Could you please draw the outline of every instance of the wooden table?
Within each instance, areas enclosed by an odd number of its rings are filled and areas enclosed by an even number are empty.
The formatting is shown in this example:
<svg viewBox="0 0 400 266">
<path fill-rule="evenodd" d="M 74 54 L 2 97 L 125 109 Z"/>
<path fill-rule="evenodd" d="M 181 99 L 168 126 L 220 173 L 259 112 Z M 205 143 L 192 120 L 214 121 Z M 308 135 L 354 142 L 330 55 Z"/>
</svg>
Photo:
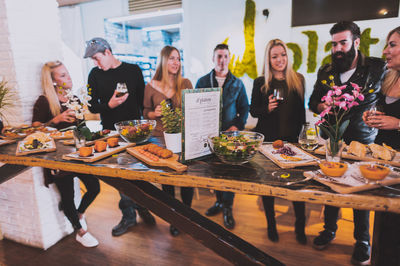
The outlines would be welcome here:
<svg viewBox="0 0 400 266">
<path fill-rule="evenodd" d="M 288 180 L 275 177 L 283 173 L 290 173 L 290 180 L 302 180 L 304 171 L 316 169 L 316 167 L 310 167 L 294 169 L 281 169 L 261 154 L 257 154 L 252 161 L 241 166 L 228 166 L 213 157 L 200 161 L 195 161 L 188 163 L 188 171 L 180 173 L 164 168 L 150 168 L 125 152 L 109 158 L 90 164 L 62 160 L 61 155 L 74 151 L 73 147 L 65 146 L 58 141 L 56 152 L 37 154 L 26 156 L 15 156 L 16 143 L 0 147 L 0 161 L 9 164 L 29 166 L 38 166 L 60 170 L 94 174 L 104 181 L 130 197 L 136 202 L 151 210 L 155 214 L 191 236 L 223 257 L 236 264 L 257 265 L 263 264 L 270 265 L 281 265 L 281 263 L 188 207 L 164 193 L 148 182 L 181 186 L 198 187 L 249 194 L 274 196 L 286 199 L 351 208 L 389 212 L 400 213 L 400 198 L 384 189 L 378 189 L 352 194 L 338 194 L 333 192 L 327 187 L 313 180 L 286 187 L 282 184 Z M 159 143 L 158 139 L 152 137 L 151 142 Z"/>
</svg>

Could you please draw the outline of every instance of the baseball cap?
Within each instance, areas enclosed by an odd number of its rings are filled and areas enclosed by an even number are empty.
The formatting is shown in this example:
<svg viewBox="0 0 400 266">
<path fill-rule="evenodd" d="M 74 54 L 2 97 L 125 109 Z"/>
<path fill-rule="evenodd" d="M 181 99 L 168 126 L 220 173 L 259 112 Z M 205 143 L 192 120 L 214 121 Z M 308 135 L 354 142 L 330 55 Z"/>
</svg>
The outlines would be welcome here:
<svg viewBox="0 0 400 266">
<path fill-rule="evenodd" d="M 86 50 L 84 56 L 84 58 L 92 57 L 94 55 L 99 52 L 103 52 L 102 53 L 107 49 L 109 49 L 111 52 L 111 48 L 109 44 L 105 39 L 98 37 L 92 39 L 91 40 L 86 42 Z"/>
</svg>

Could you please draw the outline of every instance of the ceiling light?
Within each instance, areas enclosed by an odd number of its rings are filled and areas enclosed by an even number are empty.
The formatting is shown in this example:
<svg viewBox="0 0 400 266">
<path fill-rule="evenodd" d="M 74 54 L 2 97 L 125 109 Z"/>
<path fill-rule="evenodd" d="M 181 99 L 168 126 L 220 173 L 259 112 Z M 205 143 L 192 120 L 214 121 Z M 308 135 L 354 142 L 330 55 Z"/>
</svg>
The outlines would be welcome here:
<svg viewBox="0 0 400 266">
<path fill-rule="evenodd" d="M 388 14 L 388 10 L 384 8 L 380 10 L 379 11 L 378 13 L 383 16 L 387 15 Z"/>
<path fill-rule="evenodd" d="M 146 18 L 157 17 L 170 15 L 177 14 L 181 14 L 183 13 L 183 9 L 181 8 L 177 9 L 172 9 L 161 11 L 152 12 L 140 14 L 137 14 L 121 17 L 106 19 L 109 21 L 115 23 L 121 22 L 128 21 L 138 20 Z"/>
</svg>

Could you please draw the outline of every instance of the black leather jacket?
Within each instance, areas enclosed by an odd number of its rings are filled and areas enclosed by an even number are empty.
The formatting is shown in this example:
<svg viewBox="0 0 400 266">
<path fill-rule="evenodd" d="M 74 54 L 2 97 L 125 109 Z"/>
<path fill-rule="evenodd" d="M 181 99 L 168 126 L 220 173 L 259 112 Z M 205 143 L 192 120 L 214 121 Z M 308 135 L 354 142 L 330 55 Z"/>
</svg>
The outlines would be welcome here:
<svg viewBox="0 0 400 266">
<path fill-rule="evenodd" d="M 319 68 L 317 80 L 314 86 L 314 89 L 309 102 L 309 108 L 315 113 L 319 114 L 317 107 L 320 102 L 321 104 L 321 98 L 328 92 L 329 88 L 328 86 L 323 84 L 322 81 L 326 80 L 329 84 L 330 81 L 329 76 L 333 75 L 335 85 L 340 86 L 347 85 L 347 88 L 343 91 L 349 93 L 352 89 L 350 82 L 357 84 L 362 88 L 367 85 L 367 87 L 364 92 L 365 97 L 364 101 L 359 101 L 359 106 L 352 107 L 344 119 L 350 119 L 350 122 L 343 136 L 345 142 L 348 143 L 355 140 L 365 144 L 368 144 L 373 142 L 377 134 L 377 129 L 368 127 L 362 120 L 362 113 L 367 110 L 376 103 L 379 97 L 378 94 L 381 88 L 381 83 L 385 64 L 382 59 L 373 57 L 366 57 L 358 51 L 358 60 L 356 70 L 346 83 L 342 84 L 340 80 L 340 73 L 336 73 L 334 72 L 331 64 L 327 64 Z"/>
</svg>

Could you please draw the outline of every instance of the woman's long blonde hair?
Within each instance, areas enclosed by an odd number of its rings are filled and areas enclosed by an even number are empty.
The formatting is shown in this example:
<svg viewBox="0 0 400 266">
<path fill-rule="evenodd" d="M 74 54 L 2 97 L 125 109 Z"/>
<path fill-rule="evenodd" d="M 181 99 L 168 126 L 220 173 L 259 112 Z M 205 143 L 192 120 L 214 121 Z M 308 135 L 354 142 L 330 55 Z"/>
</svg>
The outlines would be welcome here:
<svg viewBox="0 0 400 266">
<path fill-rule="evenodd" d="M 51 61 L 44 64 L 41 71 L 41 82 L 43 90 L 44 95 L 47 99 L 49 103 L 50 109 L 51 112 L 53 116 L 56 116 L 60 114 L 61 106 L 58 98 L 53 79 L 52 75 L 53 69 L 54 69 L 64 64 L 62 62 L 57 60 L 58 61 Z"/>
<path fill-rule="evenodd" d="M 167 68 L 168 61 L 170 54 L 175 50 L 178 54 L 180 58 L 180 53 L 178 49 L 172 46 L 165 46 L 161 51 L 159 60 L 160 60 L 157 66 L 155 74 L 153 78 L 153 79 L 161 82 L 161 86 L 164 88 L 168 86 L 170 86 L 168 76 L 168 66 Z M 180 103 L 181 99 L 181 95 L 183 88 L 183 79 L 181 73 L 181 71 L 182 67 L 180 67 L 175 77 L 175 94 L 174 96 Z"/>
<path fill-rule="evenodd" d="M 390 89 L 394 87 L 397 81 L 399 80 L 400 76 L 400 71 L 398 70 L 393 69 L 389 69 L 386 75 L 382 84 L 382 91 L 384 95 L 387 95 L 389 93 Z M 396 33 L 400 35 L 400 27 L 396 27 L 396 28 L 390 31 L 388 35 L 386 41 L 388 46 L 388 42 L 391 36 L 395 33 Z M 397 96 L 396 94 L 395 97 L 400 96 L 400 92 Z"/>
<path fill-rule="evenodd" d="M 284 48 L 287 58 L 287 65 L 284 71 L 284 76 L 288 85 L 289 91 L 296 91 L 304 99 L 304 86 L 303 81 L 298 73 L 293 70 L 291 61 L 288 55 L 288 48 L 284 42 L 279 39 L 272 39 L 267 45 L 265 51 L 263 73 L 265 80 L 265 85 L 261 88 L 262 92 L 266 94 L 270 88 L 270 82 L 272 81 L 273 75 L 270 64 L 270 59 L 272 47 L 281 46 Z"/>
</svg>

